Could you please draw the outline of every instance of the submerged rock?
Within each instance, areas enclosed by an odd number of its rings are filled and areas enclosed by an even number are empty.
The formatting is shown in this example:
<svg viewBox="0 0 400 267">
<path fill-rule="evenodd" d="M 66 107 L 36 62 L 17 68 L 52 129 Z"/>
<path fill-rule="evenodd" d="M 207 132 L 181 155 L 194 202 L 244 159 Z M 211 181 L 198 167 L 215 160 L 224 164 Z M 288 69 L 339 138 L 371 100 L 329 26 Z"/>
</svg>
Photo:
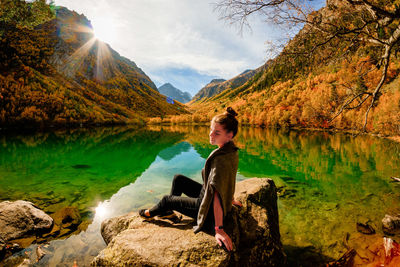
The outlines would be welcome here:
<svg viewBox="0 0 400 267">
<path fill-rule="evenodd" d="M 339 260 L 330 263 L 326 266 L 391 266 L 395 267 L 400 266 L 400 245 L 389 238 L 383 237 L 379 234 L 366 235 L 361 233 L 355 233 L 349 238 L 347 246 L 348 250 Z"/>
<path fill-rule="evenodd" d="M 292 198 L 296 196 L 297 190 L 293 188 L 290 188 L 286 186 L 282 186 L 277 188 L 277 191 L 280 198 L 286 198 L 284 199 Z"/>
<path fill-rule="evenodd" d="M 12 202 L 8 201 L 0 202 L 0 239 L 5 242 L 16 239 L 34 235 L 48 231 L 52 228 L 53 224 L 53 219 L 48 215 L 30 202 L 19 200 Z"/>
<path fill-rule="evenodd" d="M 194 234 L 193 229 L 194 223 L 192 219 L 185 217 L 181 223 L 173 225 L 166 221 L 160 220 L 145 222 L 135 213 L 109 219 L 102 223 L 101 232 L 104 239 L 108 245 L 92 262 L 92 266 L 197 266 L 201 265 L 218 266 L 284 266 L 286 259 L 280 239 L 276 188 L 274 182 L 270 179 L 252 178 L 237 183 L 236 187 L 235 198 L 243 203 L 243 207 L 239 208 L 234 206 L 225 222 L 226 231 L 230 236 L 234 244 L 234 252 L 228 252 L 218 246 L 213 235 L 202 232 Z"/>
<path fill-rule="evenodd" d="M 64 227 L 66 227 L 70 225 L 79 225 L 81 222 L 81 217 L 79 211 L 77 207 L 64 207 L 53 214 L 52 215 L 53 219 L 54 217 L 54 222 L 59 225 L 64 225 Z"/>
<path fill-rule="evenodd" d="M 384 218 L 382 220 L 382 227 L 385 234 L 391 235 L 400 234 L 400 219 L 399 215 L 397 216 L 391 216 L 386 214 Z"/>
<path fill-rule="evenodd" d="M 374 228 L 370 225 L 369 224 L 368 222 L 364 224 L 364 223 L 357 222 L 356 227 L 357 227 L 357 231 L 361 233 L 369 235 L 374 234 L 375 234 L 375 232 Z"/>
<path fill-rule="evenodd" d="M 71 166 L 76 169 L 86 169 L 91 168 L 91 166 L 86 164 L 78 164 Z"/>
</svg>

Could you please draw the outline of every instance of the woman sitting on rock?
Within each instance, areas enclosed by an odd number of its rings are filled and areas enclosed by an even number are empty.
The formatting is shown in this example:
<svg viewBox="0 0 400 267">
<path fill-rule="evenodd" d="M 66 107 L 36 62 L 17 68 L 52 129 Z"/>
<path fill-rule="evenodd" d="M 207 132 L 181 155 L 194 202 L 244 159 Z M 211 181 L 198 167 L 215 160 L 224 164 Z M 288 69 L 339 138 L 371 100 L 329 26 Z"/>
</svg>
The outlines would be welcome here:
<svg viewBox="0 0 400 267">
<path fill-rule="evenodd" d="M 203 185 L 181 174 L 174 176 L 170 195 L 164 196 L 160 202 L 151 209 L 143 209 L 139 211 L 140 215 L 148 221 L 156 216 L 177 222 L 181 219 L 172 211 L 176 211 L 192 218 L 197 219 L 197 224 L 194 228 L 195 233 L 204 230 L 213 232 L 217 241 L 220 246 L 224 245 L 228 251 L 232 250 L 232 242 L 230 238 L 224 230 L 223 220 L 227 213 L 231 210 L 232 204 L 241 206 L 240 202 L 233 199 L 235 189 L 236 175 L 238 167 L 238 149 L 232 141 L 238 130 L 238 122 L 236 119 L 237 113 L 229 106 L 225 113 L 217 115 L 212 118 L 209 137 L 211 145 L 218 145 L 218 148 L 211 152 L 206 161 L 205 166 L 202 170 Z M 182 197 L 182 192 L 188 197 Z"/>
</svg>

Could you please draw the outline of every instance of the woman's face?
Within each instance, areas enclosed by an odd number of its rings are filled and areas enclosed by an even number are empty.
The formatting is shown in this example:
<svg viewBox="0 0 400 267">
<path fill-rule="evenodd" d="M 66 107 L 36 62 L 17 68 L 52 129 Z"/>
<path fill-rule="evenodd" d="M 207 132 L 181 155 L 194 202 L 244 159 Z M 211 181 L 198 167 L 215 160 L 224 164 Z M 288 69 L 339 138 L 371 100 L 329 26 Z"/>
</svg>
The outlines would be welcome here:
<svg viewBox="0 0 400 267">
<path fill-rule="evenodd" d="M 222 125 L 218 123 L 211 123 L 210 130 L 210 135 L 209 133 L 210 140 L 210 144 L 214 145 L 218 145 L 220 147 L 224 145 L 226 143 L 230 141 L 233 137 L 233 132 L 228 132 L 224 129 Z"/>
</svg>

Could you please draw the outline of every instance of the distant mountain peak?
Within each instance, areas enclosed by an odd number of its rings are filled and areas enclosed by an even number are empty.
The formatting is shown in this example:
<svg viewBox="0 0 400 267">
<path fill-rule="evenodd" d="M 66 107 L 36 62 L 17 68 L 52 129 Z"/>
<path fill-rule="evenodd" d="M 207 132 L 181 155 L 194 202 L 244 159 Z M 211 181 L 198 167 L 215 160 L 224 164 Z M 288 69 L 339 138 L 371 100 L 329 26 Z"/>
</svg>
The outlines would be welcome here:
<svg viewBox="0 0 400 267">
<path fill-rule="evenodd" d="M 248 69 L 244 71 L 239 75 L 242 75 L 252 71 L 251 69 Z"/>
<path fill-rule="evenodd" d="M 188 92 L 184 92 L 179 89 L 178 89 L 175 87 L 170 83 L 166 83 L 164 84 L 158 88 L 159 92 L 164 95 L 172 98 L 182 103 L 186 103 L 190 101 L 192 97 L 191 96 Z"/>
<path fill-rule="evenodd" d="M 256 70 L 245 70 L 245 71 L 229 80 L 221 79 L 214 79 L 200 90 L 193 98 L 193 101 L 197 101 L 203 98 L 209 98 L 214 96 L 228 89 L 231 89 L 236 88 L 242 85 L 250 79 L 256 72 Z"/>
<path fill-rule="evenodd" d="M 223 79 L 219 78 L 220 79 L 215 79 L 211 80 L 210 84 L 213 83 L 221 83 L 227 80 Z"/>
</svg>

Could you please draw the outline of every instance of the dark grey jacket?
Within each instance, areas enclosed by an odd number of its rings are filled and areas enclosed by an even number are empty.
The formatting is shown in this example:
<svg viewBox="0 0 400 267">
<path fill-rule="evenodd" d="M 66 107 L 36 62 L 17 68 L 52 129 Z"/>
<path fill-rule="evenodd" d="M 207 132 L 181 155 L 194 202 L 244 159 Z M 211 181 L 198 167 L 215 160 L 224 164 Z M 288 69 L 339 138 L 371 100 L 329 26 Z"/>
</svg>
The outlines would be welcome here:
<svg viewBox="0 0 400 267">
<path fill-rule="evenodd" d="M 209 156 L 206 161 L 205 166 L 202 170 L 202 174 L 205 190 L 204 196 L 200 205 L 199 211 L 197 219 L 197 224 L 194 228 L 195 233 L 199 232 L 204 224 L 207 215 L 210 207 L 213 200 L 215 190 L 219 193 L 223 210 L 224 218 L 231 209 L 233 196 L 235 189 L 236 175 L 238 167 L 238 149 L 232 141 L 229 141 L 223 146 L 214 150 Z"/>
</svg>

